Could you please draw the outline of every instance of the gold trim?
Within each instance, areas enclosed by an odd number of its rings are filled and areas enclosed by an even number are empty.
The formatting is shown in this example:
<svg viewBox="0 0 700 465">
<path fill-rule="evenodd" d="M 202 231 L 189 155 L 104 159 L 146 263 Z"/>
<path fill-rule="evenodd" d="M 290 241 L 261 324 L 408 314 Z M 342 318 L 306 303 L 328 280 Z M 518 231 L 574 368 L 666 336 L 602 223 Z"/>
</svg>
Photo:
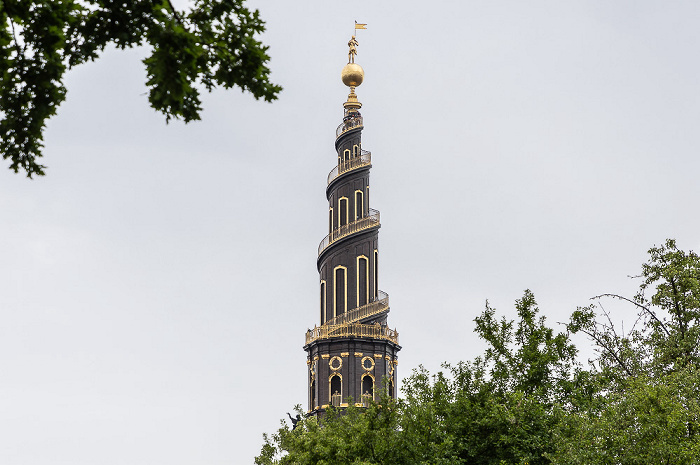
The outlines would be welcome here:
<svg viewBox="0 0 700 465">
<path fill-rule="evenodd" d="M 326 321 L 322 326 L 345 325 L 343 324 L 353 323 L 377 314 L 388 311 L 389 307 L 389 295 L 380 290 L 377 299 L 365 305 L 353 309 L 344 314 Z"/>
<path fill-rule="evenodd" d="M 330 354 L 322 354 L 321 357 L 322 359 L 326 359 L 330 358 Z"/>
<path fill-rule="evenodd" d="M 305 337 L 306 345 L 318 340 L 323 339 L 356 337 L 387 340 L 397 344 L 399 340 L 399 336 L 397 331 L 378 324 L 362 324 L 353 322 L 341 324 L 325 324 L 319 327 L 315 327 L 307 331 Z M 383 356 L 377 353 L 377 359 Z"/>
<path fill-rule="evenodd" d="M 361 352 L 355 352 L 354 355 L 356 357 L 362 357 L 363 355 L 363 353 Z"/>
<path fill-rule="evenodd" d="M 312 362 L 310 362 L 312 361 L 307 359 L 306 363 L 307 365 L 311 365 Z"/>
<path fill-rule="evenodd" d="M 337 294 L 337 285 L 336 281 L 337 277 L 337 269 L 343 269 L 344 283 L 344 301 L 345 305 L 342 313 L 346 313 L 347 311 L 347 268 L 341 265 L 337 265 L 333 270 L 333 278 L 334 308 L 334 318 L 338 317 Z"/>
<path fill-rule="evenodd" d="M 334 217 L 333 212 L 334 210 L 332 206 L 330 206 L 329 209 L 329 233 L 331 233 L 334 229 Z"/>
<path fill-rule="evenodd" d="M 341 382 L 340 390 L 339 394 L 341 395 L 341 402 L 342 404 L 343 383 L 342 374 L 335 372 L 329 376 L 328 381 L 328 391 L 329 395 L 328 397 L 331 402 L 332 402 L 332 398 L 333 394 L 331 390 L 332 378 L 336 376 L 340 378 L 340 384 Z"/>
<path fill-rule="evenodd" d="M 362 358 L 361 365 L 364 371 L 370 371 L 374 370 L 375 366 L 375 363 L 373 358 L 368 356 Z M 372 363 L 371 364 L 370 368 L 367 368 L 365 365 L 365 361 L 368 360 Z"/>
<path fill-rule="evenodd" d="M 319 243 L 318 250 L 318 255 L 320 255 L 332 244 L 341 239 L 354 234 L 371 228 L 380 227 L 380 212 L 376 210 L 370 209 L 368 215 L 359 220 L 339 227 L 329 234 Z"/>
<path fill-rule="evenodd" d="M 374 358 L 380 358 L 380 359 L 384 356 L 381 354 L 374 354 Z"/>
<path fill-rule="evenodd" d="M 389 355 L 385 355 L 385 359 L 389 361 L 390 361 L 392 360 L 390 356 Z"/>
<path fill-rule="evenodd" d="M 355 190 L 354 195 L 355 193 L 354 200 L 354 221 L 356 221 L 364 217 L 364 194 L 362 190 Z M 360 215 L 358 216 L 357 194 L 359 193 L 360 194 L 361 202 L 362 202 L 361 206 Z"/>
<path fill-rule="evenodd" d="M 356 307 L 360 308 L 360 287 L 359 283 L 360 279 L 360 259 L 365 261 L 365 301 L 365 305 L 369 304 L 369 269 L 370 263 L 368 257 L 361 255 L 356 258 Z"/>
<path fill-rule="evenodd" d="M 326 288 L 327 288 L 325 280 L 321 280 L 320 284 L 321 290 L 321 309 L 320 307 L 321 315 L 321 321 L 320 319 L 321 324 L 323 324 L 326 318 L 326 303 L 327 299 L 326 292 Z"/>
<path fill-rule="evenodd" d="M 346 203 L 346 212 L 345 225 L 349 224 L 349 200 L 347 197 L 343 196 L 338 199 L 338 227 L 342 227 L 344 224 L 342 223 L 341 214 L 342 209 L 341 207 L 341 203 L 344 199 Z"/>
<path fill-rule="evenodd" d="M 339 355 L 342 357 L 349 357 L 349 353 L 347 352 L 343 352 Z"/>
<path fill-rule="evenodd" d="M 374 249 L 374 264 L 373 268 L 374 280 L 374 292 L 375 298 L 378 297 L 378 249 Z"/>
<path fill-rule="evenodd" d="M 350 405 L 347 403 L 342 403 L 341 401 L 340 407 L 347 407 Z"/>
<path fill-rule="evenodd" d="M 329 359 L 329 368 L 332 370 L 336 371 L 341 369 L 342 367 L 343 361 L 342 363 L 342 358 L 337 356 L 335 356 Z M 333 366 L 336 361 L 338 362 L 338 367 L 336 368 Z"/>
<path fill-rule="evenodd" d="M 317 355 L 315 356 L 314 356 L 313 360 L 315 361 L 319 360 L 319 356 Z"/>
</svg>

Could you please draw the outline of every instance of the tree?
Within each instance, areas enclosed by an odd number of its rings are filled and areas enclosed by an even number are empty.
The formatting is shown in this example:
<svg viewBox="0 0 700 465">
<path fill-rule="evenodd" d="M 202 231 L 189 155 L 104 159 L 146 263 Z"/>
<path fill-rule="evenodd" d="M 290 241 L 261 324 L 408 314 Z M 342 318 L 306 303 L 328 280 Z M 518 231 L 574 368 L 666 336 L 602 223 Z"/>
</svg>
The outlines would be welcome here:
<svg viewBox="0 0 700 465">
<path fill-rule="evenodd" d="M 632 299 L 612 293 L 598 296 L 616 298 L 635 306 L 639 310 L 637 324 L 627 335 L 616 330 L 608 314 L 595 305 L 577 309 L 567 327 L 572 332 L 583 332 L 590 337 L 599 354 L 591 373 L 596 385 L 595 400 L 587 410 L 570 414 L 557 430 L 557 451 L 549 456 L 556 463 L 576 465 L 618 464 L 631 465 L 652 463 L 686 465 L 697 464 L 700 456 L 700 371 L 700 257 L 692 251 L 686 252 L 678 249 L 674 240 L 669 239 L 662 246 L 650 248 L 648 262 L 642 265 L 640 290 Z M 644 294 L 649 291 L 653 292 L 650 298 Z"/>
<path fill-rule="evenodd" d="M 692 251 L 686 252 L 678 249 L 675 240 L 669 239 L 661 246 L 651 248 L 648 252 L 650 257 L 648 262 L 642 265 L 640 290 L 634 297 L 630 298 L 615 294 L 603 294 L 595 299 L 607 297 L 625 301 L 638 308 L 638 318 L 633 330 L 626 334 L 617 331 L 608 315 L 596 305 L 580 308 L 572 314 L 567 329 L 573 333 L 582 332 L 589 336 L 600 354 L 597 361 L 599 372 L 612 380 L 620 380 L 641 375 L 662 376 L 700 363 L 700 257 Z M 654 291 L 650 298 L 645 295 L 649 291 Z"/>
<path fill-rule="evenodd" d="M 403 382 L 403 398 L 392 400 L 385 396 L 366 410 L 352 407 L 341 414 L 333 409 L 319 422 L 315 419 L 306 419 L 291 432 L 285 424 L 273 436 L 265 436 L 265 443 L 255 463 L 262 465 L 285 464 L 480 464 L 486 465 L 517 464 L 543 465 L 550 462 L 544 455 L 554 451 L 553 435 L 562 415 L 556 407 L 557 400 L 573 390 L 577 377 L 576 351 L 565 333 L 555 334 L 539 313 L 533 294 L 526 290 L 523 298 L 517 301 L 518 321 L 496 320 L 494 309 L 487 305 L 485 311 L 476 319 L 478 335 L 490 344 L 484 356 L 452 366 L 444 365 L 445 371 L 433 376 L 423 369 L 417 370 Z"/>
<path fill-rule="evenodd" d="M 472 361 L 449 365 L 433 376 L 421 367 L 403 381 L 403 397 L 393 401 L 385 398 L 365 412 L 354 407 L 341 416 L 334 410 L 321 425 L 314 419 L 305 420 L 304 428 L 291 431 L 285 426 L 266 441 L 256 463 L 261 465 L 327 463 L 375 465 L 385 464 L 560 465 L 639 465 L 653 463 L 672 465 L 698 465 L 700 454 L 700 386 L 698 324 L 700 259 L 696 254 L 679 250 L 671 239 L 662 246 L 651 248 L 649 260 L 642 268 L 640 292 L 632 299 L 610 294 L 640 309 L 640 326 L 627 334 L 620 334 L 595 305 L 576 310 L 564 332 L 556 333 L 540 315 L 533 295 L 529 290 L 516 302 L 517 320 L 496 317 L 496 311 L 489 306 L 475 319 L 477 335 L 488 343 L 485 353 Z M 576 359 L 577 351 L 570 339 L 570 332 L 585 332 L 600 352 L 587 371 Z M 646 299 L 644 291 L 654 293 Z"/>
<path fill-rule="evenodd" d="M 276 99 L 281 87 L 270 82 L 267 49 L 255 36 L 265 30 L 258 11 L 246 8 L 243 0 L 196 0 L 189 11 L 178 12 L 169 0 L 0 0 L 0 151 L 15 172 L 22 170 L 30 177 L 44 174 L 45 167 L 36 161 L 41 155 L 43 133 L 46 123 L 67 96 L 63 80 L 68 69 L 97 58 L 107 45 L 112 44 L 121 49 L 145 45 L 150 48 L 150 55 L 145 60 L 150 106 L 165 114 L 167 122 L 172 118 L 180 118 L 187 122 L 200 119 L 201 106 L 198 86 L 211 90 L 219 85 L 225 88 L 238 87 L 268 101 Z"/>
<path fill-rule="evenodd" d="M 556 451 L 548 456 L 554 464 L 580 465 L 605 465 L 609 464 L 630 465 L 654 464 L 679 465 L 697 465 L 700 455 L 700 401 L 698 397 L 700 386 L 700 374 L 695 367 L 689 367 L 657 378 L 643 375 L 625 380 L 623 389 L 610 392 L 605 396 L 602 408 L 568 415 L 558 429 L 555 439 Z"/>
</svg>

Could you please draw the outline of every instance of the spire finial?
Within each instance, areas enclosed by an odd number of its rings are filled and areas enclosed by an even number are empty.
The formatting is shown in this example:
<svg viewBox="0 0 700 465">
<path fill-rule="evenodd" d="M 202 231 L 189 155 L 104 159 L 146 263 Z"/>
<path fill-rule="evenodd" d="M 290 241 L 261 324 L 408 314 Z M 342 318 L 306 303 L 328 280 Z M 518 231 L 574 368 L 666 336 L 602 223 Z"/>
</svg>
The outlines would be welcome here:
<svg viewBox="0 0 700 465">
<path fill-rule="evenodd" d="M 355 58 L 359 44 L 354 34 L 348 43 L 349 50 L 348 55 L 348 64 L 342 69 L 341 77 L 344 84 L 350 87 L 350 93 L 347 100 L 344 104 L 345 109 L 351 111 L 356 111 L 362 106 L 355 93 L 355 88 L 363 83 L 364 76 L 364 72 L 361 66 L 355 63 Z M 355 20 L 355 30 L 366 29 L 366 24 L 359 23 Z"/>
</svg>

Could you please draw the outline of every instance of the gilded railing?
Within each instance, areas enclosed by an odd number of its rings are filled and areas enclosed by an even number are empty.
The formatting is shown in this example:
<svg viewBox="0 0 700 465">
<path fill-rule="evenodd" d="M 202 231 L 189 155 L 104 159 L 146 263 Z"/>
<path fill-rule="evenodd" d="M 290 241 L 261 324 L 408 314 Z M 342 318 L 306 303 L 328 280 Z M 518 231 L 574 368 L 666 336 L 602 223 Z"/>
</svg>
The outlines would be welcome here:
<svg viewBox="0 0 700 465">
<path fill-rule="evenodd" d="M 355 323 L 350 324 L 336 325 L 329 325 L 325 324 L 319 327 L 317 326 L 307 331 L 306 336 L 306 345 L 319 339 L 324 339 L 340 337 L 365 337 L 388 340 L 398 344 L 398 332 L 387 327 L 376 324 L 371 325 Z"/>
<path fill-rule="evenodd" d="M 324 325 L 339 325 L 352 323 L 381 313 L 385 311 L 389 308 L 389 295 L 382 291 L 378 291 L 378 296 L 375 300 L 367 304 L 337 316 L 325 322 Z"/>
<path fill-rule="evenodd" d="M 361 154 L 344 162 L 339 164 L 332 169 L 328 175 L 327 182 L 329 185 L 334 179 L 340 175 L 358 168 L 371 165 L 371 152 L 365 150 L 361 150 Z"/>
<path fill-rule="evenodd" d="M 331 405 L 335 406 L 336 407 L 340 407 L 341 403 L 342 403 L 341 394 L 336 391 L 336 392 L 332 394 L 331 399 Z"/>
<path fill-rule="evenodd" d="M 320 243 L 318 249 L 318 256 L 329 246 L 333 243 L 342 238 L 363 230 L 371 228 L 380 224 L 380 215 L 379 211 L 373 209 L 369 209 L 369 215 L 359 219 L 351 223 L 342 226 L 336 229 L 326 236 Z"/>
<path fill-rule="evenodd" d="M 363 127 L 363 119 L 361 115 L 357 115 L 348 118 L 341 123 L 338 127 L 336 131 L 336 138 L 340 137 L 343 134 L 348 131 L 359 127 Z"/>
<path fill-rule="evenodd" d="M 364 394 L 362 394 L 361 398 L 362 400 L 361 405 L 364 407 L 369 407 L 373 399 L 373 395 L 368 393 Z"/>
</svg>

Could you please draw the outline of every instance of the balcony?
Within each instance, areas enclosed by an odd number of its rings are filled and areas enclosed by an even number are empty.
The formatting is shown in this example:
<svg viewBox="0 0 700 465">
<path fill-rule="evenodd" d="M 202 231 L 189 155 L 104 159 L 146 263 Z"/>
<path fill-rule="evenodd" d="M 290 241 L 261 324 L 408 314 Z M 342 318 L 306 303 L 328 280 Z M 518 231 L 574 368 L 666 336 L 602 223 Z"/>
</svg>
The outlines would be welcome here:
<svg viewBox="0 0 700 465">
<path fill-rule="evenodd" d="M 371 165 L 371 152 L 362 149 L 360 156 L 357 156 L 339 164 L 328 174 L 327 180 L 327 184 L 330 184 L 334 179 L 343 174 L 359 168 Z"/>
<path fill-rule="evenodd" d="M 343 238 L 358 232 L 375 227 L 380 225 L 380 215 L 379 211 L 370 208 L 368 215 L 353 222 L 342 226 L 334 230 L 321 241 L 318 248 L 318 255 L 320 256 L 325 249 L 335 242 Z"/>
<path fill-rule="evenodd" d="M 338 138 L 346 132 L 350 130 L 363 127 L 363 118 L 359 115 L 350 117 L 342 122 L 337 128 L 336 133 L 336 138 Z"/>
<path fill-rule="evenodd" d="M 331 325 L 325 324 L 319 327 L 315 327 L 307 331 L 306 336 L 306 345 L 320 339 L 324 339 L 344 337 L 362 337 L 378 339 L 384 339 L 392 342 L 398 344 L 398 332 L 387 327 L 376 324 L 371 325 L 355 323 L 340 325 Z"/>
<path fill-rule="evenodd" d="M 324 325 L 338 325 L 354 323 L 365 319 L 389 311 L 389 295 L 382 291 L 379 291 L 376 299 L 369 303 L 351 310 L 325 322 Z"/>
</svg>

